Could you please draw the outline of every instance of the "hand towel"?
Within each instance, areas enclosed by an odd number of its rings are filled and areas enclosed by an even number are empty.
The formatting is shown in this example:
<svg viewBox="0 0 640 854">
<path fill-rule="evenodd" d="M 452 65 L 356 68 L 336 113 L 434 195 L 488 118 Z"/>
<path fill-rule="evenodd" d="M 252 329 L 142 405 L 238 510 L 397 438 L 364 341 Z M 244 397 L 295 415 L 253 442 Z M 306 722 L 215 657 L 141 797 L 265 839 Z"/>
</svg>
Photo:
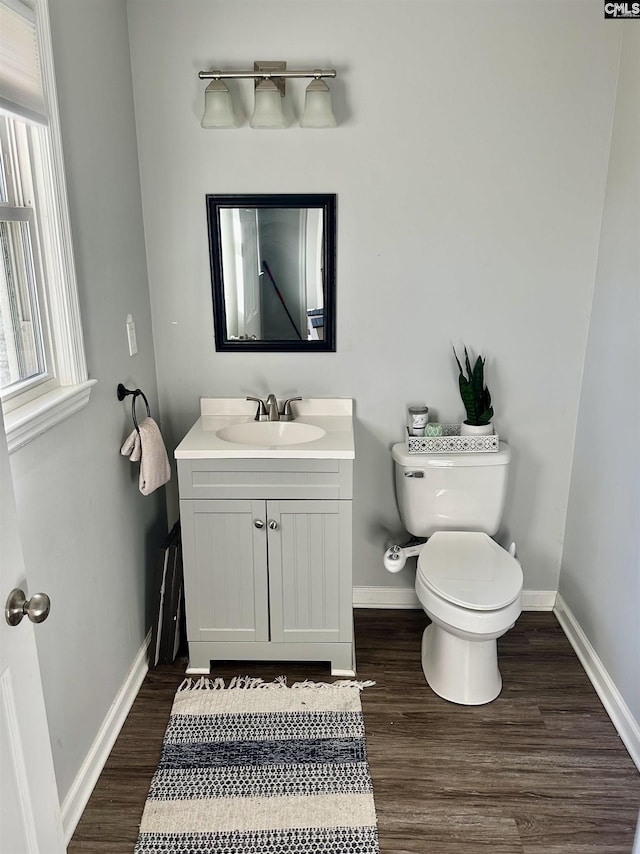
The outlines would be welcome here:
<svg viewBox="0 0 640 854">
<path fill-rule="evenodd" d="M 151 417 L 147 417 L 139 424 L 139 433 L 134 429 L 122 445 L 121 452 L 122 456 L 128 456 L 131 462 L 140 461 L 139 490 L 144 495 L 148 495 L 169 481 L 171 476 L 170 466 L 164 442 L 157 423 Z"/>
</svg>

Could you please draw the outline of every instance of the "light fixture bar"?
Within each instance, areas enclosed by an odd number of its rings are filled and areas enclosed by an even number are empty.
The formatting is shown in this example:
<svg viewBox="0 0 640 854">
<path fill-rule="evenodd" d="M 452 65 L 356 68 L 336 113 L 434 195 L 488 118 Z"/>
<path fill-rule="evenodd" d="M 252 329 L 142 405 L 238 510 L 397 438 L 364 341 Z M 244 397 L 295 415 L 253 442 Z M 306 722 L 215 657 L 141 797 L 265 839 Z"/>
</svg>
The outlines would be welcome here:
<svg viewBox="0 0 640 854">
<path fill-rule="evenodd" d="M 280 77 L 285 78 L 335 78 L 337 74 L 336 70 L 332 69 L 298 70 L 268 70 L 264 69 L 259 71 L 226 71 L 222 70 L 200 71 L 198 75 L 200 79 L 248 79 L 252 78 L 256 80 Z"/>
</svg>

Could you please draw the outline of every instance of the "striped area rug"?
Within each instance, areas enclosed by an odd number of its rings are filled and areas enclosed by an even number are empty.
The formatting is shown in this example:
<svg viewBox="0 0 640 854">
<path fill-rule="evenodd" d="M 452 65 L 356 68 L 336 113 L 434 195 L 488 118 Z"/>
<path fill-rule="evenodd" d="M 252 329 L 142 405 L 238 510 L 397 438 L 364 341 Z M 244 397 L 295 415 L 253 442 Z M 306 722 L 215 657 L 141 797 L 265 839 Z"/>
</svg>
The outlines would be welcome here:
<svg viewBox="0 0 640 854">
<path fill-rule="evenodd" d="M 298 683 L 289 688 L 282 677 L 272 684 L 247 677 L 235 677 L 226 688 L 222 679 L 186 680 L 176 694 L 158 768 L 154 776 L 142 818 L 135 854 L 377 854 L 379 850 L 371 780 L 367 760 L 360 690 L 371 682 Z"/>
</svg>

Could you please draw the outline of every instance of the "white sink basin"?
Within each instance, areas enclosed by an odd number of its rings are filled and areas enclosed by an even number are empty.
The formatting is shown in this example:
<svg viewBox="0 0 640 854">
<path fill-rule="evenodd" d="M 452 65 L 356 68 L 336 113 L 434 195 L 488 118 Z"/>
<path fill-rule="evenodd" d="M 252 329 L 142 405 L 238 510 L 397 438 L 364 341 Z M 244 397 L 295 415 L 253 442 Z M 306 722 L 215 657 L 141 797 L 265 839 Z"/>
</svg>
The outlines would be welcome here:
<svg viewBox="0 0 640 854">
<path fill-rule="evenodd" d="M 355 458 L 353 403 L 351 398 L 327 398 L 305 399 L 294 404 L 296 419 L 292 421 L 257 422 L 253 419 L 256 412 L 255 402 L 241 398 L 202 398 L 200 417 L 176 449 L 175 456 L 178 460 L 228 459 L 233 460 L 272 460 L 281 461 L 291 459 L 346 460 Z"/>
<path fill-rule="evenodd" d="M 216 435 L 225 441 L 239 444 L 265 447 L 303 444 L 317 440 L 326 435 L 326 431 L 319 426 L 301 422 L 284 422 L 280 421 L 262 422 L 252 421 L 250 422 L 240 422 L 226 426 L 216 431 Z"/>
</svg>

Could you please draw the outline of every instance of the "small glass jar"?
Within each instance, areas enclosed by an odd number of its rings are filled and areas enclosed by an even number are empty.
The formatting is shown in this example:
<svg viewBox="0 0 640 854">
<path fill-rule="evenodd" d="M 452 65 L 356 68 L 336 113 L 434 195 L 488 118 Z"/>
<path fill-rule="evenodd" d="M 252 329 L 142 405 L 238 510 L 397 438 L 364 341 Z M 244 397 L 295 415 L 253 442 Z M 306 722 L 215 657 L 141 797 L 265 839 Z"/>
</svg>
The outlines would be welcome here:
<svg viewBox="0 0 640 854">
<path fill-rule="evenodd" d="M 424 436 L 426 427 L 428 420 L 428 407 L 423 404 L 411 404 L 407 406 L 407 428 L 410 436 Z"/>
</svg>

